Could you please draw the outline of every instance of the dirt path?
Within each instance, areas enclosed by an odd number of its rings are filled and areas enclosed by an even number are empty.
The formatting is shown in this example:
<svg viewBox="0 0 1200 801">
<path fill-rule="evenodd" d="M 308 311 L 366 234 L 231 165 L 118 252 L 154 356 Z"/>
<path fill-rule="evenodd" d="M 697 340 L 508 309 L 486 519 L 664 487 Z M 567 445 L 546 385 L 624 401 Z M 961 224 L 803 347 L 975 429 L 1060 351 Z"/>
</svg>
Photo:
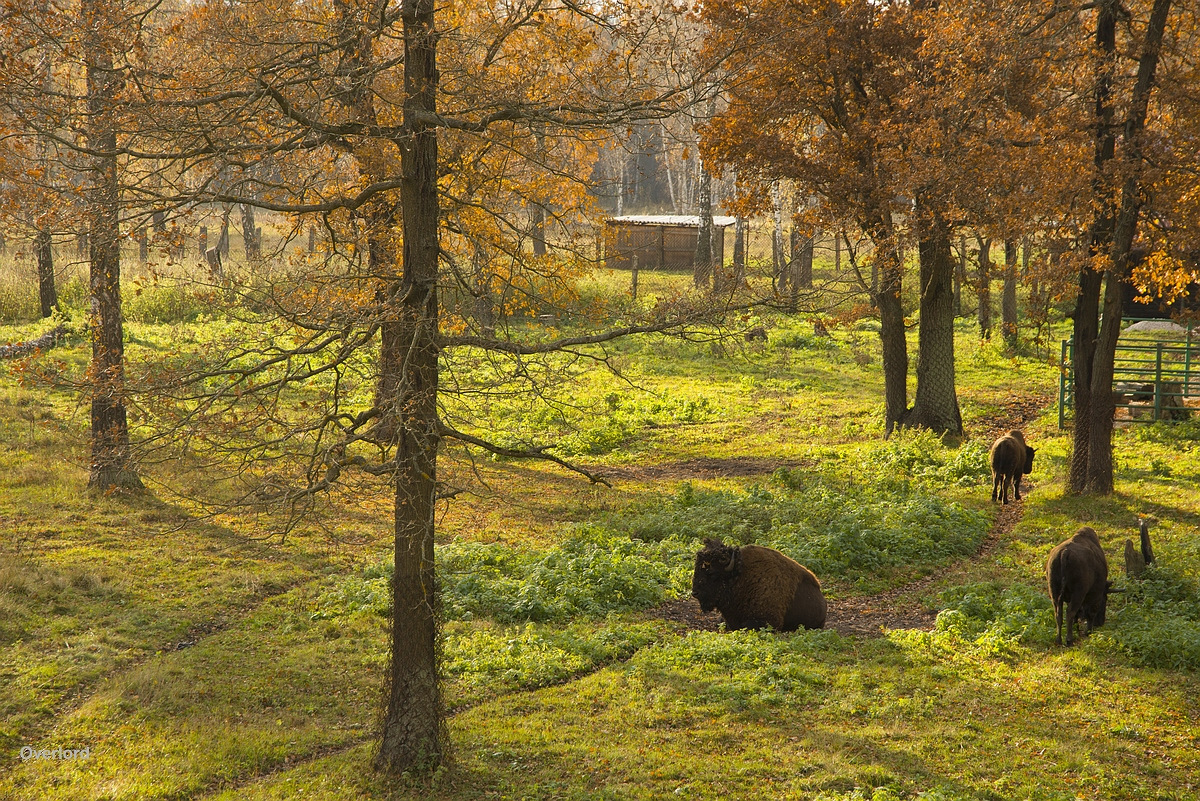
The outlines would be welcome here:
<svg viewBox="0 0 1200 801">
<path fill-rule="evenodd" d="M 829 603 L 826 625 L 844 635 L 880 637 L 884 629 L 914 628 L 924 630 L 932 629 L 937 612 L 928 609 L 917 600 L 921 593 L 937 579 L 939 575 L 931 575 L 897 588 L 873 595 L 838 599 Z M 672 621 L 688 629 L 712 631 L 718 630 L 722 622 L 720 612 L 704 613 L 693 597 L 668 602 L 648 612 L 647 617 Z M 1008 535 L 1022 517 L 1023 502 L 1011 502 L 1001 507 L 997 518 L 980 548 L 969 560 L 976 561 L 987 557 Z"/>
<path fill-rule="evenodd" d="M 879 637 L 884 629 L 911 628 L 929 630 L 933 627 L 937 612 L 926 608 L 917 598 L 939 577 L 935 574 L 875 595 L 839 599 L 830 603 L 825 626 L 845 635 Z M 642 468 L 625 468 L 628 478 L 656 478 L 709 477 L 716 475 L 751 475 L 768 473 L 779 467 L 793 467 L 797 465 L 750 458 L 735 460 L 704 459 Z M 1021 429 L 1038 416 L 1053 398 L 1039 395 L 1011 396 L 1001 404 L 1001 411 L 986 429 L 985 437 L 988 441 L 1013 429 Z M 666 603 L 650 611 L 647 617 L 672 621 L 692 630 L 718 630 L 722 622 L 720 612 L 704 613 L 693 598 L 684 598 Z M 1023 502 L 1011 502 L 1001 506 L 992 527 L 977 552 L 968 561 L 977 561 L 987 557 L 1011 532 L 1023 515 Z M 723 467 L 733 467 L 735 472 L 722 472 Z"/>
</svg>

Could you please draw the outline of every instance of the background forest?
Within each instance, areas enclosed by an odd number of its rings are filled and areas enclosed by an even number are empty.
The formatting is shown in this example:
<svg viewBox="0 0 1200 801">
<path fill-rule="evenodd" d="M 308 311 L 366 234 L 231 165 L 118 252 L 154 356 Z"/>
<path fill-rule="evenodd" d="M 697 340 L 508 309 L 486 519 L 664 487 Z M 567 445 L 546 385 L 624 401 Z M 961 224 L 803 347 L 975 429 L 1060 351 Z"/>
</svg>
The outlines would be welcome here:
<svg viewBox="0 0 1200 801">
<path fill-rule="evenodd" d="M 1196 9 L 1166 0 L 1069 5 L 768 1 L 681 6 L 528 2 L 440 7 L 431 2 L 59 3 L 17 0 L 0 14 L 0 338 L 0 421 L 8 468 L 0 478 L 0 792 L 19 798 L 419 797 L 1184 798 L 1196 796 L 1200 611 L 1192 335 L 1200 217 Z M 812 633 L 726 632 L 689 597 L 692 557 L 707 537 L 778 547 L 818 573 L 830 602 L 829 627 Z M 1098 530 L 1118 585 L 1105 627 L 1073 648 L 1058 647 L 1042 574 L 1048 549 L 1086 523 Z M 690 214 L 697 241 L 690 270 L 614 268 L 610 216 Z M 1120 378 L 1129 318 L 1168 316 L 1185 325 L 1148 340 L 1183 379 L 1137 391 Z M 1016 427 L 1039 449 L 1026 501 L 989 504 L 988 444 Z M 1137 580 L 1123 576 L 1121 548 L 1147 519 L 1159 561 Z M 87 759 L 29 758 L 25 750 L 87 748 Z"/>
</svg>

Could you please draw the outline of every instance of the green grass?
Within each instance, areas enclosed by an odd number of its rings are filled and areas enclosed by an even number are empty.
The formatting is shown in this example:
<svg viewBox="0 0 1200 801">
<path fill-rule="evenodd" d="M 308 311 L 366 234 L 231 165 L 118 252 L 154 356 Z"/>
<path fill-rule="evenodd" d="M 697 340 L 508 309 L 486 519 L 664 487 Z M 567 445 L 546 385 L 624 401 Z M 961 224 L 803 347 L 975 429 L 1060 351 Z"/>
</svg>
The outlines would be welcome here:
<svg viewBox="0 0 1200 801">
<path fill-rule="evenodd" d="M 388 644 L 386 631 L 390 499 L 383 487 L 355 487 L 281 542 L 272 520 L 231 514 L 205 519 L 193 497 L 224 492 L 219 475 L 182 458 L 145 466 L 157 499 L 86 495 L 87 409 L 71 391 L 7 366 L 0 384 L 0 702 L 0 797 L 20 799 L 701 798 L 890 799 L 1182 799 L 1200 797 L 1200 544 L 1200 437 L 1194 424 L 1146 426 L 1116 431 L 1117 493 L 1101 500 L 1063 497 L 1070 433 L 1056 430 L 1056 368 L 1034 354 L 979 343 L 968 320 L 957 325 L 959 393 L 969 436 L 957 445 L 907 432 L 882 442 L 882 389 L 877 338 L 869 325 L 834 327 L 832 340 L 816 337 L 806 317 L 763 315 L 767 343 L 636 340 L 613 344 L 606 354 L 627 381 L 565 359 L 543 363 L 555 382 L 545 405 L 510 396 L 479 355 L 459 354 L 446 367 L 459 387 L 498 389 L 445 410 L 512 444 L 538 440 L 613 477 L 614 488 L 593 486 L 550 465 L 475 457 L 448 446 L 438 462 L 442 480 L 464 492 L 439 510 L 438 564 L 444 595 L 443 679 L 454 760 L 437 774 L 386 782 L 369 770 Z M 713 536 L 777 546 L 817 570 L 833 604 L 882 590 L 940 612 L 933 632 L 896 630 L 877 640 L 818 633 L 690 632 L 647 611 L 688 594 L 692 553 Z M 1113 596 L 1106 626 L 1071 650 L 1058 647 L 1041 571 L 1048 549 L 1085 523 L 1098 530 L 1123 595 Z M 197 308 L 203 296 L 149 287 L 127 329 L 131 373 L 255 331 Z M 1025 431 L 1039 453 L 1021 520 L 985 557 L 974 556 L 993 519 L 985 452 L 997 420 L 1013 403 L 1042 409 Z M 1148 515 L 1159 564 L 1137 583 L 1120 576 L 1121 548 Z M 80 336 L 42 361 L 61 382 L 85 370 L 88 347 Z M 86 762 L 20 761 L 25 747 L 90 749 Z M 1 329 L 5 342 L 35 336 L 45 329 L 25 318 Z M 658 276 L 642 287 L 665 296 L 681 282 Z M 280 413 L 295 414 L 327 390 L 317 386 Z M 139 409 L 136 431 L 151 431 L 153 409 Z M 603 294 L 622 278 L 600 276 L 590 292 Z"/>
</svg>

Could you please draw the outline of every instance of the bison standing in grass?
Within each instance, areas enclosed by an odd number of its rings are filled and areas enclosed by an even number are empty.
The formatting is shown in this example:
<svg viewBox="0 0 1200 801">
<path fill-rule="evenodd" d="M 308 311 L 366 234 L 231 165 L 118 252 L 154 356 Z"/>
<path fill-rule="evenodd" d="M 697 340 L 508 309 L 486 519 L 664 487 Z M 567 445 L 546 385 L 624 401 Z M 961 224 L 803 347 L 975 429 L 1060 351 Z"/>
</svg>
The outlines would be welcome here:
<svg viewBox="0 0 1200 801">
<path fill-rule="evenodd" d="M 1031 474 L 1035 449 L 1027 446 L 1022 432 L 1014 429 L 995 441 L 990 450 L 990 461 L 993 478 L 992 501 L 997 501 L 998 491 L 1002 502 L 1007 505 L 1009 484 L 1013 487 L 1015 500 L 1021 500 L 1020 485 L 1022 475 Z"/>
<path fill-rule="evenodd" d="M 1063 644 L 1062 631 L 1066 627 L 1066 645 L 1071 645 L 1076 626 L 1080 621 L 1086 624 L 1085 634 L 1090 634 L 1091 630 L 1104 624 L 1106 615 L 1107 597 L 1113 591 L 1111 582 L 1107 581 L 1108 565 L 1096 533 L 1092 528 L 1084 526 L 1073 537 L 1055 546 L 1048 557 L 1046 571 L 1049 595 L 1054 605 L 1059 644 Z M 1066 607 L 1065 616 L 1063 610 L 1064 603 Z"/>
<path fill-rule="evenodd" d="M 696 554 L 692 586 L 692 594 L 706 612 L 718 609 L 724 617 L 728 629 L 759 629 L 769 626 L 778 631 L 792 631 L 802 627 L 810 629 L 824 628 L 827 606 L 818 579 L 811 571 L 777 550 L 757 545 L 727 546 L 719 539 L 705 539 L 705 548 Z"/>
</svg>

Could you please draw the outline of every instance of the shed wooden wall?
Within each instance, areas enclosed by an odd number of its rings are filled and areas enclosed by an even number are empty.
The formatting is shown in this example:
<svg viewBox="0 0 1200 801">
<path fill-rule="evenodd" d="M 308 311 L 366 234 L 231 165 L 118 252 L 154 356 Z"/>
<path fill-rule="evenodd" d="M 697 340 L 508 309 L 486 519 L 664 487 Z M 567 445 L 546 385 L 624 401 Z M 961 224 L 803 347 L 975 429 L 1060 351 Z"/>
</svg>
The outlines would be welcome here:
<svg viewBox="0 0 1200 801">
<path fill-rule="evenodd" d="M 693 270 L 698 228 L 690 226 L 651 224 L 626 224 L 609 222 L 605 227 L 605 267 L 616 269 L 632 269 L 633 256 L 637 256 L 639 269 Z M 724 264 L 724 227 L 714 225 L 713 252 L 714 260 L 719 264 Z"/>
</svg>

